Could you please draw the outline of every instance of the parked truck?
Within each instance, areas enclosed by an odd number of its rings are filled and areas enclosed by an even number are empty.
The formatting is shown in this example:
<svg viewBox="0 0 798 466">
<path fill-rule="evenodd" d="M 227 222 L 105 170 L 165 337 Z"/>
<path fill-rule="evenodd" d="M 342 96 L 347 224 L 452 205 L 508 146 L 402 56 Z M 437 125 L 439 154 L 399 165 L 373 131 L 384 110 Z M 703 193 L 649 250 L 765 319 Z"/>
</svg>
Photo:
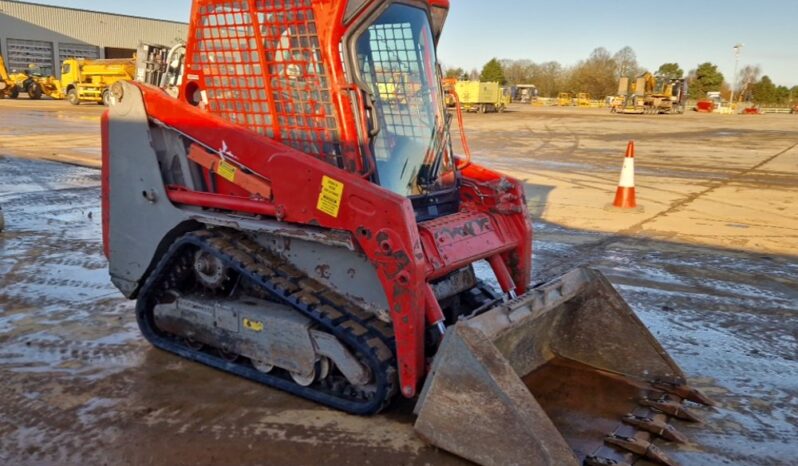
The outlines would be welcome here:
<svg viewBox="0 0 798 466">
<path fill-rule="evenodd" d="M 463 109 L 470 112 L 488 113 L 489 112 L 503 112 L 511 102 L 511 96 L 509 90 L 505 89 L 497 82 L 463 81 L 457 81 L 455 84 L 455 90 L 458 96 Z"/>
<path fill-rule="evenodd" d="M 67 100 L 74 105 L 78 105 L 83 102 L 93 102 L 106 105 L 110 103 L 111 96 L 110 89 L 114 83 L 124 80 L 134 80 L 136 73 L 136 64 L 134 59 L 102 59 L 98 60 L 78 59 L 68 59 L 63 62 L 62 67 L 61 85 L 65 92 Z"/>
<path fill-rule="evenodd" d="M 533 103 L 538 100 L 539 92 L 537 86 L 530 84 L 518 84 L 512 88 L 512 101 L 515 102 L 525 104 Z"/>
</svg>

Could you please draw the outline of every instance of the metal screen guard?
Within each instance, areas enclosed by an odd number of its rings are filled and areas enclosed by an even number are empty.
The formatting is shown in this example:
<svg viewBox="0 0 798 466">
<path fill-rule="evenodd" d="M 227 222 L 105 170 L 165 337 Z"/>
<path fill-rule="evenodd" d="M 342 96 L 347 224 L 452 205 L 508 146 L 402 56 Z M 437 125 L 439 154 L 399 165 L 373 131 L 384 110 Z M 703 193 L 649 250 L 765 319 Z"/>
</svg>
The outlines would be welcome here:
<svg viewBox="0 0 798 466">
<path fill-rule="evenodd" d="M 212 113 L 297 149 L 324 159 L 340 155 L 340 139 L 338 119 L 332 102 L 330 77 L 322 58 L 314 11 L 309 2 L 296 2 L 288 7 L 278 0 L 261 0 L 253 2 L 254 8 L 234 4 L 201 6 L 200 15 L 202 19 L 196 33 L 197 52 L 192 61 L 202 67 L 204 79 L 201 85 L 207 94 L 207 106 Z"/>
<path fill-rule="evenodd" d="M 360 75 L 374 97 L 376 116 L 379 120 L 380 131 L 373 140 L 374 150 L 381 185 L 393 191 L 406 196 L 422 194 L 419 178 L 424 169 L 430 149 L 436 145 L 444 124 L 441 91 L 436 78 L 436 63 L 433 40 L 427 14 L 424 10 L 406 5 L 397 4 L 389 6 L 356 40 L 357 60 Z"/>
</svg>

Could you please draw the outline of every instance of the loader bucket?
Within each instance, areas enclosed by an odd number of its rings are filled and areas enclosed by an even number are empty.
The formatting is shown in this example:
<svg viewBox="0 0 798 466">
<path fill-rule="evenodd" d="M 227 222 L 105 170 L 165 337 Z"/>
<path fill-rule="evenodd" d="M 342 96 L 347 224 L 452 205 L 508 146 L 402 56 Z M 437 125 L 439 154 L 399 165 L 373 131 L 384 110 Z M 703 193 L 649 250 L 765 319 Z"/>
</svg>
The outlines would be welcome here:
<svg viewBox="0 0 798 466">
<path fill-rule="evenodd" d="M 416 407 L 416 432 L 430 443 L 482 465 L 527 465 L 631 464 L 639 457 L 662 464 L 676 464 L 652 443 L 657 435 L 671 441 L 684 441 L 683 436 L 667 423 L 669 416 L 688 417 L 692 416 L 681 404 L 684 398 L 709 403 L 701 394 L 686 387 L 684 374 L 600 271 L 577 269 L 520 297 L 476 317 L 450 327 L 438 351 Z"/>
</svg>

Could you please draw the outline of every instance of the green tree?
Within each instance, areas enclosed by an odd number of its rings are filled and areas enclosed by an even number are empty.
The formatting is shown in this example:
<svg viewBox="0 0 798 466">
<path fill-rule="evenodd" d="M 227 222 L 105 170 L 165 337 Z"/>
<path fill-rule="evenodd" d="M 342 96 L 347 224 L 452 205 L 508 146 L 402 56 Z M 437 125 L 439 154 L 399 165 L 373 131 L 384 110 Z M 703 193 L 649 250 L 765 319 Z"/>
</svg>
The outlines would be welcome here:
<svg viewBox="0 0 798 466">
<path fill-rule="evenodd" d="M 684 77 L 684 71 L 679 67 L 678 63 L 663 63 L 659 68 L 656 73 L 658 76 L 662 76 L 669 79 L 678 79 Z"/>
<path fill-rule="evenodd" d="M 764 75 L 760 81 L 753 85 L 752 93 L 754 101 L 759 104 L 780 105 L 788 105 L 793 97 L 791 94 L 791 89 L 786 86 L 777 86 L 768 75 Z"/>
<path fill-rule="evenodd" d="M 771 103 L 779 105 L 785 105 L 789 103 L 790 97 L 790 89 L 785 86 L 781 85 L 777 86 L 774 101 Z"/>
<path fill-rule="evenodd" d="M 445 77 L 448 78 L 458 79 L 463 79 L 463 77 L 467 75 L 467 74 L 463 68 L 458 67 L 456 68 L 448 68 L 445 73 Z"/>
<path fill-rule="evenodd" d="M 769 76 L 766 75 L 761 78 L 761 80 L 752 86 L 752 97 L 755 102 L 759 104 L 771 104 L 776 102 L 778 98 L 776 85 L 774 84 Z"/>
<path fill-rule="evenodd" d="M 480 81 L 485 82 L 498 82 L 502 85 L 506 84 L 506 80 L 505 78 L 504 71 L 500 62 L 495 57 L 488 62 L 484 66 L 480 75 Z"/>
<path fill-rule="evenodd" d="M 757 83 L 752 86 L 753 101 L 759 104 L 780 105 L 788 105 L 795 96 L 792 92 L 798 91 L 798 86 L 791 88 L 784 86 L 777 86 L 769 76 L 765 75 Z"/>
<path fill-rule="evenodd" d="M 724 77 L 722 73 L 718 71 L 717 66 L 707 62 L 698 66 L 691 74 L 689 89 L 690 98 L 699 99 L 706 97 L 706 93 L 720 91 L 724 82 Z"/>
</svg>

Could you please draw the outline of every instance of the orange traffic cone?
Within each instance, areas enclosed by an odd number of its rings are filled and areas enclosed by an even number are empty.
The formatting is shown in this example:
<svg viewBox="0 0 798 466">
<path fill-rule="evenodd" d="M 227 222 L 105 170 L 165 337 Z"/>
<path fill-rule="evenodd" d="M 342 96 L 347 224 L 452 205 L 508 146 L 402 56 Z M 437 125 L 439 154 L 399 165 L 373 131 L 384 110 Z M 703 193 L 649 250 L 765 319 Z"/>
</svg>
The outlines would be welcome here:
<svg viewBox="0 0 798 466">
<path fill-rule="evenodd" d="M 636 196 L 634 176 L 634 162 L 635 150 L 634 141 L 629 141 L 626 152 L 623 166 L 614 201 L 610 206 L 617 209 L 630 209 L 641 210 L 636 203 Z"/>
</svg>

